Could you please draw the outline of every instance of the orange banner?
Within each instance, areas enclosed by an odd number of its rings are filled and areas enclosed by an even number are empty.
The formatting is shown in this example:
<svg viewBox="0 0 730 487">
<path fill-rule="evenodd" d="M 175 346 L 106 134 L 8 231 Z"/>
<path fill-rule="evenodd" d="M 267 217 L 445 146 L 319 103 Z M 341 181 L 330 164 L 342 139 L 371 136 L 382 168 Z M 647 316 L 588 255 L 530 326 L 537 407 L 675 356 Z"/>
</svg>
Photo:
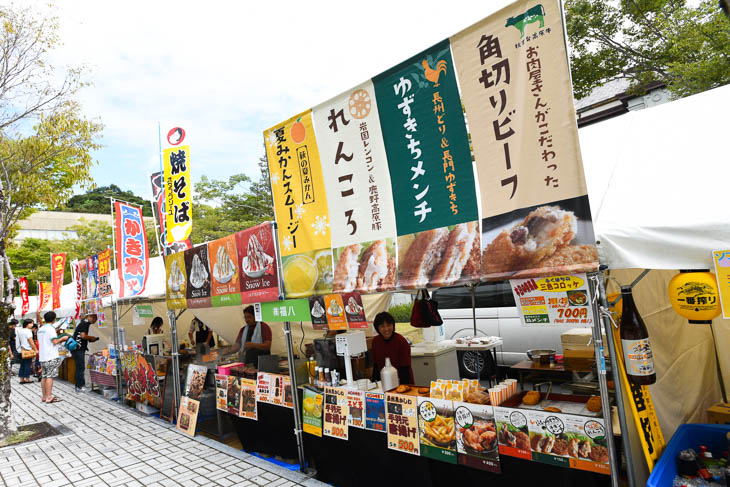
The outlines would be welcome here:
<svg viewBox="0 0 730 487">
<path fill-rule="evenodd" d="M 61 307 L 60 296 L 64 278 L 64 272 L 66 260 L 66 253 L 51 254 L 52 287 L 52 309 L 56 309 Z"/>
<path fill-rule="evenodd" d="M 48 282 L 38 282 L 39 288 L 38 301 L 39 305 L 37 310 L 39 313 L 46 308 L 46 307 L 51 301 L 51 297 L 52 283 Z"/>
</svg>

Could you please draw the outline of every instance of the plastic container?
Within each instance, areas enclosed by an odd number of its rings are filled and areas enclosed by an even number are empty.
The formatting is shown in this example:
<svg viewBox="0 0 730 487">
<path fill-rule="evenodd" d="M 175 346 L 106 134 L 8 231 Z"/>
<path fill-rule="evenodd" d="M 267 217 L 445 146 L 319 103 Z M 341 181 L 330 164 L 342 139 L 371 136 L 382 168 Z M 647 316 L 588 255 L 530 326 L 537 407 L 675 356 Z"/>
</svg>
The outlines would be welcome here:
<svg viewBox="0 0 730 487">
<path fill-rule="evenodd" d="M 393 389 L 399 386 L 399 380 L 397 370 L 391 364 L 390 358 L 386 357 L 384 366 L 381 370 L 381 378 L 383 386 L 383 391 L 388 391 Z"/>
<path fill-rule="evenodd" d="M 699 452 L 699 445 L 706 445 L 711 452 L 721 452 L 727 450 L 728 444 L 726 436 L 730 429 L 730 425 L 706 424 L 685 424 L 679 426 L 672 437 L 659 460 L 656 464 L 647 482 L 647 487 L 658 487 L 671 486 L 673 481 L 677 474 L 676 458 L 680 451 L 688 448 L 692 448 Z"/>
</svg>

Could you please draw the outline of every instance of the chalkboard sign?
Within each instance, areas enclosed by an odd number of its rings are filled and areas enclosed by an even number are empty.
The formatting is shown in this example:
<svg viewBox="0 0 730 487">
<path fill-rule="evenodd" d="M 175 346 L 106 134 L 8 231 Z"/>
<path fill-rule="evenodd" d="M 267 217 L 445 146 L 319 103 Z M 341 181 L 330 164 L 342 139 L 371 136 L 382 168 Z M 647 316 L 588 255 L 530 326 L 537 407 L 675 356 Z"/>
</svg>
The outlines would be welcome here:
<svg viewBox="0 0 730 487">
<path fill-rule="evenodd" d="M 160 418 L 167 420 L 171 423 L 174 421 L 175 415 L 175 402 L 173 378 L 173 368 L 171 363 L 169 363 L 167 369 L 164 382 L 162 386 L 162 404 L 160 410 Z"/>
</svg>

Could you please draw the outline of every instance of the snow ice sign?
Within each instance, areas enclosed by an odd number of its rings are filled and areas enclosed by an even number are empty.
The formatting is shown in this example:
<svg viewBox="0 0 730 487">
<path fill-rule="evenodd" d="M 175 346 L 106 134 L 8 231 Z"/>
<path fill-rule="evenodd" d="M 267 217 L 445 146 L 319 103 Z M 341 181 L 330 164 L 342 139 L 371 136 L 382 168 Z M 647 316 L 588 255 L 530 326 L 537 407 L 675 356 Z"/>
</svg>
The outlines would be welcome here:
<svg viewBox="0 0 730 487">
<path fill-rule="evenodd" d="M 116 227 L 118 249 L 117 254 L 117 266 L 120 270 L 120 297 L 130 297 L 140 295 L 144 289 L 148 273 L 148 250 L 144 224 L 141 212 L 141 208 L 132 206 L 119 202 L 115 202 L 115 208 L 117 216 L 117 229 Z"/>
</svg>

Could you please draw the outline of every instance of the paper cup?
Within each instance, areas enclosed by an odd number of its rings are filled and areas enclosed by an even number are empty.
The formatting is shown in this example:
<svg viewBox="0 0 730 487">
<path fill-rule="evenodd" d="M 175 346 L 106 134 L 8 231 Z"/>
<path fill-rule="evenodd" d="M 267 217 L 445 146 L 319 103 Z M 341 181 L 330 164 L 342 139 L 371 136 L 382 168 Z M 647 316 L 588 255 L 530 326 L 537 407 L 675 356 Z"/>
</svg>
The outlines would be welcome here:
<svg viewBox="0 0 730 487">
<path fill-rule="evenodd" d="M 490 402 L 495 406 L 500 404 L 501 403 L 499 394 L 499 390 L 496 388 L 489 388 L 488 391 L 490 398 Z"/>
<path fill-rule="evenodd" d="M 505 382 L 508 387 L 510 397 L 516 394 L 517 390 L 517 380 L 515 379 L 506 379 Z"/>
<path fill-rule="evenodd" d="M 507 400 L 508 396 L 508 386 L 504 385 L 498 385 L 497 388 L 499 392 L 500 399 L 500 403 L 501 403 Z"/>
</svg>

